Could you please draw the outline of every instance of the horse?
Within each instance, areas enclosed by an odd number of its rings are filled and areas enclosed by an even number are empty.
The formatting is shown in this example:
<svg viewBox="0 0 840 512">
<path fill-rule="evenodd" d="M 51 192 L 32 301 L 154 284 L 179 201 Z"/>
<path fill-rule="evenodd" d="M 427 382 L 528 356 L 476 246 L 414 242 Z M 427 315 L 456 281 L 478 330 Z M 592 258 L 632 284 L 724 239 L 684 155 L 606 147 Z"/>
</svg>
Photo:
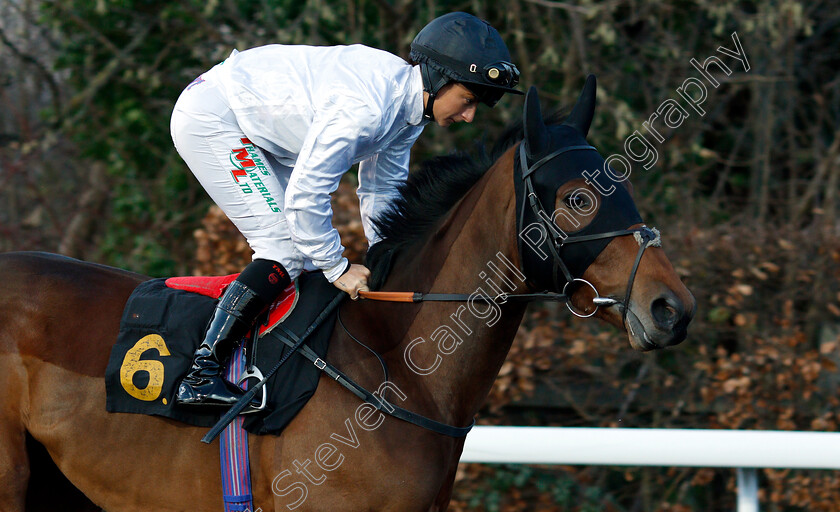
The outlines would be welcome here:
<svg viewBox="0 0 840 512">
<path fill-rule="evenodd" d="M 580 174 L 604 161 L 585 140 L 594 112 L 595 79 L 591 76 L 567 120 L 545 123 L 534 87 L 526 95 L 523 124 L 502 142 L 491 157 L 441 156 L 410 176 L 389 214 L 377 221 L 383 240 L 368 251 L 372 290 L 453 293 L 457 302 L 415 302 L 343 301 L 326 358 L 358 382 L 396 405 L 448 425 L 468 427 L 481 407 L 506 356 L 525 311 L 527 299 L 567 297 L 570 310 L 582 316 L 593 316 L 626 332 L 631 348 L 644 351 L 672 346 L 685 340 L 696 302 L 637 213 L 627 182 L 616 182 L 612 191 Z M 218 445 L 199 442 L 206 430 L 159 417 L 105 412 L 104 372 L 128 296 L 146 276 L 57 255 L 23 252 L 0 254 L 0 390 L 0 510 L 11 511 L 59 509 L 67 511 L 212 511 L 222 508 Z M 363 403 L 333 380 L 323 376 L 311 400 L 278 436 L 249 436 L 254 510 L 407 511 L 443 511 L 448 506 L 465 437 L 445 435 L 389 417 Z M 379 356 L 390 370 L 386 381 Z M 364 341 L 379 357 L 356 342 Z"/>
</svg>

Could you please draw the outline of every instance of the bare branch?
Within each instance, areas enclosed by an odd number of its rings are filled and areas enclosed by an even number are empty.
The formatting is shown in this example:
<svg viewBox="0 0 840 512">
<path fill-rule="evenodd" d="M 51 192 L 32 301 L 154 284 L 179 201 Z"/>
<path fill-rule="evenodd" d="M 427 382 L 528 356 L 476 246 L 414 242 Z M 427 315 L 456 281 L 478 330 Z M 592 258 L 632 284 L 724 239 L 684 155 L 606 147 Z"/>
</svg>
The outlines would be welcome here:
<svg viewBox="0 0 840 512">
<path fill-rule="evenodd" d="M 826 177 L 831 174 L 834 168 L 840 166 L 840 130 L 837 130 L 834 135 L 834 139 L 825 156 L 818 164 L 815 176 L 812 178 L 806 190 L 794 211 L 793 221 L 795 225 L 808 210 L 817 194 L 824 189 Z"/>
<path fill-rule="evenodd" d="M 54 111 L 60 117 L 57 121 L 59 124 L 61 120 L 61 96 L 59 86 L 50 72 L 46 67 L 33 56 L 26 54 L 19 50 L 16 46 L 7 36 L 0 26 L 0 41 L 21 61 L 34 67 L 47 84 L 51 92 Z"/>
<path fill-rule="evenodd" d="M 118 54 L 102 69 L 91 79 L 87 87 L 69 100 L 66 111 L 71 111 L 90 100 L 107 82 L 111 78 L 120 70 L 123 64 L 131 64 L 129 56 L 135 49 L 141 45 L 153 27 L 152 25 L 145 25 L 135 36 L 129 44 L 118 52 Z M 72 122 L 77 119 L 83 114 L 79 110 L 70 122 Z"/>
<path fill-rule="evenodd" d="M 573 5 L 563 2 L 548 0 L 525 0 L 531 3 L 551 8 L 561 9 L 569 12 L 573 12 L 587 15 L 603 9 L 605 5 L 593 6 L 587 6 L 589 7 Z"/>
</svg>

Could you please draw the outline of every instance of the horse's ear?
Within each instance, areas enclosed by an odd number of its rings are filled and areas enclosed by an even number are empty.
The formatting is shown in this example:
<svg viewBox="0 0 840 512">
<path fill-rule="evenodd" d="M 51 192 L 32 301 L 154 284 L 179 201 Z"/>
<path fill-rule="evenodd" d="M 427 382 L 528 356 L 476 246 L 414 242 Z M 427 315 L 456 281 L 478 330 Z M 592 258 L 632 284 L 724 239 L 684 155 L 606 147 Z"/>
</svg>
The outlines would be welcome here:
<svg viewBox="0 0 840 512">
<path fill-rule="evenodd" d="M 590 74 L 587 78 L 585 84 L 577 102 L 572 111 L 563 124 L 571 126 L 575 128 L 586 138 L 594 115 L 596 91 L 596 79 L 594 75 Z"/>
<path fill-rule="evenodd" d="M 527 144 L 527 149 L 528 155 L 532 157 L 541 153 L 549 145 L 549 134 L 543 120 L 537 90 L 535 86 L 531 86 L 527 92 L 525 100 L 524 113 L 524 137 Z"/>
</svg>

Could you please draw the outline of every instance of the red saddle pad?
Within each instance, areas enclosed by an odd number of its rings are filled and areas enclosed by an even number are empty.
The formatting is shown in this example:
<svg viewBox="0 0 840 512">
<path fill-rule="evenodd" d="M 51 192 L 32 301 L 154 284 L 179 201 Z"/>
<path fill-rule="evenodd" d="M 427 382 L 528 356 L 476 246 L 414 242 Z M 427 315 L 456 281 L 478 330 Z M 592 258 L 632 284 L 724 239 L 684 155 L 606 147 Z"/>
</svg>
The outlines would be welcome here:
<svg viewBox="0 0 840 512">
<path fill-rule="evenodd" d="M 223 276 L 189 276 L 168 278 L 165 282 L 167 287 L 201 294 L 214 298 L 219 298 L 228 284 L 237 278 L 239 273 Z M 287 287 L 275 301 L 270 308 L 268 323 L 260 326 L 260 335 L 267 333 L 289 316 L 297 303 L 298 293 L 296 280 Z"/>
</svg>

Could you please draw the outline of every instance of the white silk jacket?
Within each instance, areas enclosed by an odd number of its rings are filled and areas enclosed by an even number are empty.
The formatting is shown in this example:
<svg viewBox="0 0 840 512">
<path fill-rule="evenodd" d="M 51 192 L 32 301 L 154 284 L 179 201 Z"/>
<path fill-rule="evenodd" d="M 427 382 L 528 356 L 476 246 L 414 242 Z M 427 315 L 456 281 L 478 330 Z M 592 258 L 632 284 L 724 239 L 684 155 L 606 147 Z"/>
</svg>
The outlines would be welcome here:
<svg viewBox="0 0 840 512">
<path fill-rule="evenodd" d="M 212 70 L 242 130 L 253 143 L 275 157 L 290 173 L 285 191 L 284 211 L 295 247 L 333 282 L 347 266 L 338 232 L 332 225 L 331 195 L 337 188 L 341 177 L 354 163 L 360 163 L 358 192 L 363 226 L 370 245 L 379 240 L 370 220 L 386 208 L 407 176 L 410 150 L 426 123 L 423 119 L 423 87 L 419 68 L 390 53 L 360 45 L 327 47 L 268 45 L 234 53 Z"/>
</svg>

